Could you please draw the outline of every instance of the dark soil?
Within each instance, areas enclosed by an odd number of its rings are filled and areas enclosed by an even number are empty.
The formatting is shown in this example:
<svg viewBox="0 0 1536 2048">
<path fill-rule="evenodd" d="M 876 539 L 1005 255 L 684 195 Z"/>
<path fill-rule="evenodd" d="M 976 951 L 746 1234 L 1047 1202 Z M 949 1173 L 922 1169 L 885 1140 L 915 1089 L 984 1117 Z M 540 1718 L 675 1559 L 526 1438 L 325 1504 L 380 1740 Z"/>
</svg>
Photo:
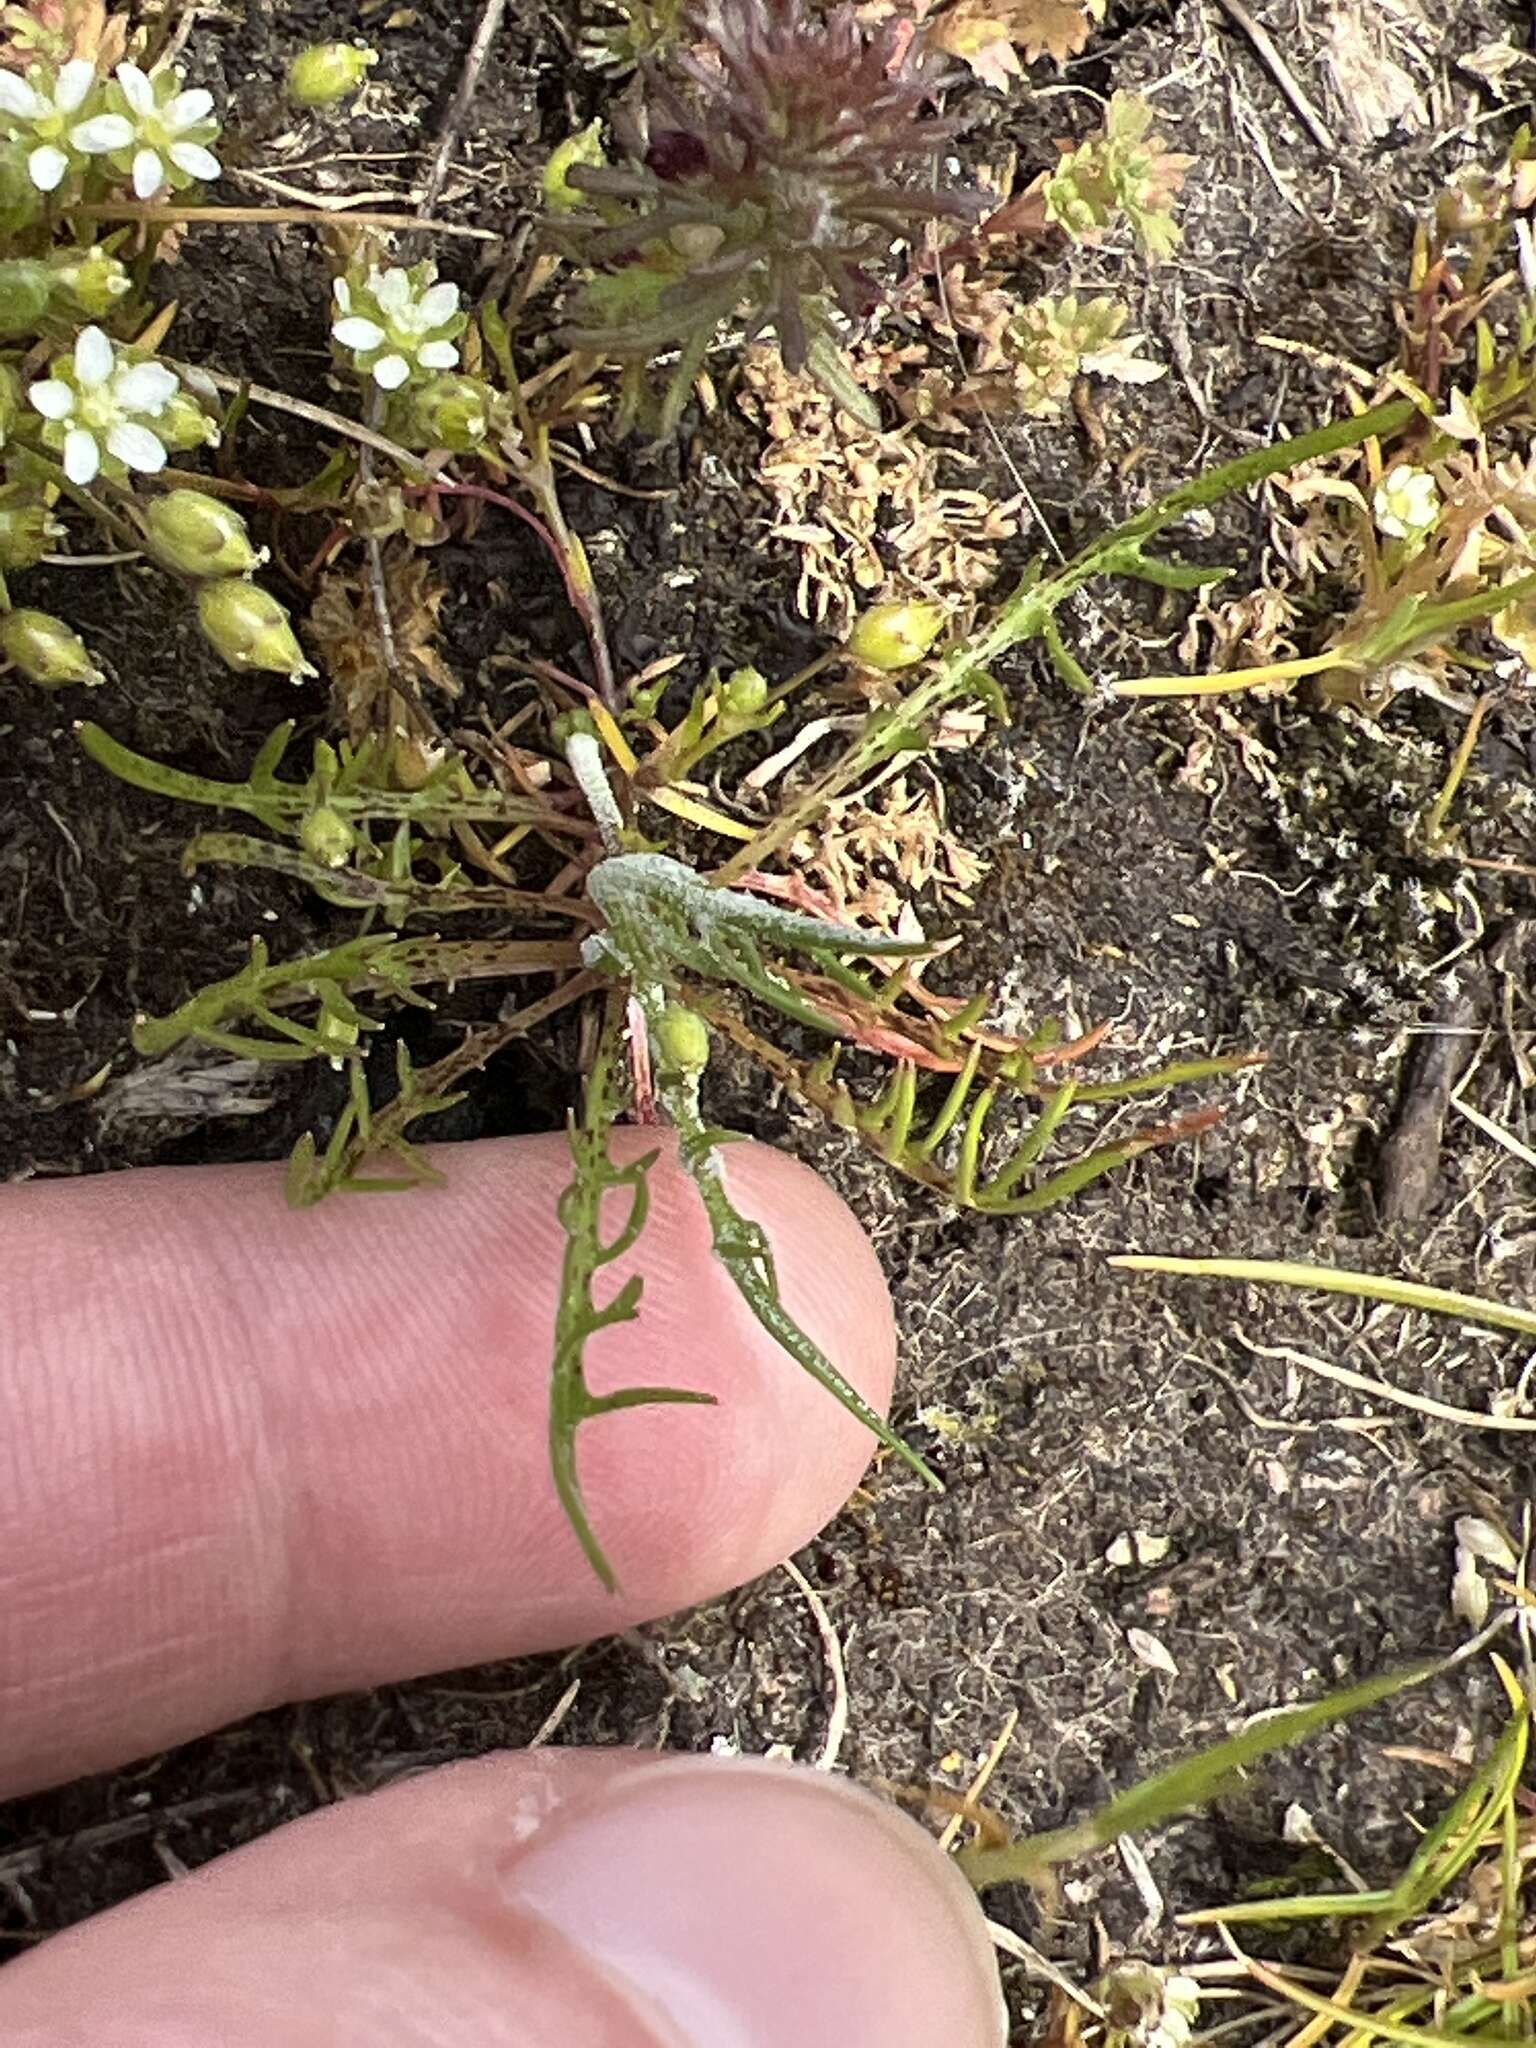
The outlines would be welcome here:
<svg viewBox="0 0 1536 2048">
<path fill-rule="evenodd" d="M 1217 715 L 1178 707 L 1091 712 L 1028 659 L 1004 669 L 1013 725 L 943 766 L 960 835 L 995 858 L 965 929 L 967 976 L 996 981 L 1022 1016 L 1113 1017 L 1123 1064 L 1257 1046 L 1270 1064 L 1230 1085 L 1227 1123 L 1032 1223 L 956 1218 L 735 1066 L 719 1078 L 715 1113 L 807 1156 L 844 1190 L 877 1239 L 905 1333 L 901 1413 L 948 1482 L 936 1499 L 888 1465 L 801 1561 L 847 1649 L 850 1719 L 842 1763 L 863 1779 L 963 1787 L 1013 1709 L 1020 1718 L 989 1795 L 1014 1826 L 1052 1825 L 1257 1711 L 1452 1645 L 1450 1523 L 1469 1510 L 1516 1520 L 1536 1474 L 1518 1439 L 1468 1433 L 1331 1388 L 1270 1353 L 1287 1344 L 1471 1408 L 1520 1378 L 1520 1346 L 1428 1320 L 1117 1276 L 1102 1255 L 1130 1247 L 1335 1260 L 1531 1301 L 1536 1201 L 1521 1161 L 1453 1111 L 1415 1221 L 1386 1220 L 1382 1167 L 1427 1035 L 1451 1021 L 1477 1050 L 1470 1100 L 1529 1142 L 1518 1086 L 1530 1033 L 1530 883 L 1422 855 L 1411 826 L 1439 786 L 1462 721 L 1425 697 L 1402 698 L 1381 727 L 1292 698 Z M 974 98 L 977 146 L 1039 163 L 1094 116 L 1079 88 L 1152 87 L 1168 135 L 1194 155 L 1181 255 L 1145 282 L 1104 255 L 1074 259 L 1074 280 L 1114 276 L 1173 375 L 1104 400 L 1107 462 L 1070 426 L 1011 434 L 1011 450 L 1060 540 L 1080 539 L 1205 463 L 1342 409 L 1337 376 L 1259 338 L 1279 335 L 1371 367 L 1386 360 L 1415 217 L 1458 165 L 1490 158 L 1520 116 L 1456 63 L 1493 40 L 1528 41 L 1528 10 L 1499 0 L 1443 0 L 1421 34 L 1427 126 L 1362 137 L 1330 81 L 1316 8 L 1254 3 L 1339 138 L 1322 152 L 1215 0 L 1116 0 L 1089 53 L 1036 97 Z M 778 1575 L 688 1617 L 582 1651 L 273 1712 L 130 1770 L 25 1801 L 0 1814 L 0 1929 L 22 1943 L 165 1879 L 164 1850 L 192 1865 L 325 1801 L 411 1768 L 526 1740 L 579 1678 L 559 1741 L 819 1751 L 831 1702 L 812 1615 Z M 122 1053 L 134 1011 L 162 1011 L 237 964 L 253 931 L 295 951 L 339 933 L 340 919 L 278 880 L 177 868 L 187 822 L 163 802 L 108 783 L 71 743 L 72 700 L 9 688 L 0 776 L 0 1155 L 12 1180 L 174 1160 L 276 1157 L 335 1107 L 339 1081 L 308 1068 L 260 1076 L 261 1115 L 135 1114 L 119 1086 L 83 1086 Z M 603 453 L 636 483 L 677 485 L 663 506 L 580 486 L 568 507 L 606 578 L 621 668 L 669 651 L 786 671 L 814 642 L 792 612 L 792 564 L 763 542 L 755 442 L 728 405 L 663 458 Z M 1242 1797 L 1143 1844 L 1172 1911 L 1208 1901 L 1286 1864 L 1281 1817 L 1296 1802 L 1367 1873 L 1386 1867 L 1438 1786 L 1377 1746 L 1486 1734 L 1493 1695 L 1467 1674 L 1267 1767 Z M 244 161 L 315 189 L 408 188 L 415 158 L 285 169 L 338 149 L 430 152 L 470 31 L 461 5 L 420 0 L 406 26 L 375 33 L 385 58 L 352 129 L 284 131 L 272 83 L 307 34 L 347 28 L 325 4 L 213 17 L 196 29 L 200 74 L 225 83 L 245 125 Z M 66 601 L 111 672 L 90 713 L 134 746 L 208 773 L 237 774 L 280 716 L 323 719 L 318 694 L 231 678 L 133 569 L 72 574 Z M 239 230 L 196 238 L 176 282 L 188 314 L 180 349 L 325 401 L 321 271 L 298 238 Z M 443 213 L 515 234 L 546 150 L 597 102 L 554 11 L 514 4 Z M 501 649 L 579 659 L 558 589 L 522 533 L 492 529 L 434 559 L 450 583 L 444 651 L 464 684 L 457 724 L 498 716 Z M 1528 692 L 1490 716 L 1462 810 L 1470 851 L 1530 863 L 1536 722 Z M 572 1091 L 560 1043 L 485 1076 L 456 1134 L 553 1124 Z M 1129 1945 L 1169 1946 L 1111 1858 L 1074 1893 L 1074 1924 L 1030 1932 L 1058 1956 L 1087 1961 L 1093 1912 Z M 1073 623 L 1087 654 L 1166 666 L 1181 614 L 1111 589 Z M 1261 507 L 1227 509 L 1209 546 L 1256 581 L 1267 537 Z M 254 415 L 241 465 L 302 475 L 307 451 Z M 435 1012 L 417 1051 L 444 1050 L 485 1006 L 465 996 Z M 1128 1530 L 1170 1539 L 1155 1567 L 1112 1567 L 1104 1552 Z M 1157 1636 L 1177 1674 L 1138 1660 L 1128 1630 Z M 476 244 L 443 259 L 471 284 Z"/>
</svg>

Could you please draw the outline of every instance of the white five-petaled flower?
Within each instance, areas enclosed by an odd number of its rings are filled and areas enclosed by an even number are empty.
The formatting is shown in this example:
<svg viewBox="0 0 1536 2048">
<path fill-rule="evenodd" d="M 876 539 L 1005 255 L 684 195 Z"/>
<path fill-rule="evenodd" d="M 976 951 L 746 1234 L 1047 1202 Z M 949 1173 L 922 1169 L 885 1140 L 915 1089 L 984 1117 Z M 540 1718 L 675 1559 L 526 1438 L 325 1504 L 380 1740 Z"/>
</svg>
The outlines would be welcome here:
<svg viewBox="0 0 1536 2048">
<path fill-rule="evenodd" d="M 182 73 L 173 67 L 150 75 L 133 63 L 123 62 L 115 68 L 115 109 L 85 121 L 75 133 L 75 146 L 87 153 L 121 157 L 130 168 L 135 196 L 146 202 L 166 183 L 176 186 L 219 178 L 222 166 L 207 145 L 219 132 L 212 117 L 213 97 L 206 89 L 181 90 Z"/>
<path fill-rule="evenodd" d="M 1418 540 L 1436 526 L 1441 506 L 1440 489 L 1432 473 L 1408 463 L 1399 463 L 1386 475 L 1373 494 L 1372 509 L 1378 530 L 1387 538 Z"/>
<path fill-rule="evenodd" d="M 331 330 L 336 343 L 353 354 L 355 365 L 385 391 L 399 389 L 416 371 L 437 372 L 454 369 L 460 353 L 452 336 L 464 325 L 459 310 L 459 288 L 451 283 L 435 283 L 432 265 L 420 265 L 413 268 L 370 269 L 366 282 L 355 290 L 345 277 L 337 277 L 333 287 L 338 313 Z"/>
<path fill-rule="evenodd" d="M 87 59 L 75 58 L 56 69 L 35 65 L 24 78 L 9 70 L 0 70 L 0 114 L 13 131 L 30 131 L 31 143 L 27 153 L 28 173 L 34 186 L 45 193 L 57 190 L 80 154 L 90 154 L 90 145 L 80 139 L 91 124 L 76 119 L 99 81 L 95 65 Z"/>
<path fill-rule="evenodd" d="M 30 385 L 28 400 L 45 421 L 44 438 L 61 449 L 66 476 L 79 487 L 91 484 L 101 472 L 159 471 L 168 459 L 165 445 L 145 422 L 161 414 L 179 391 L 179 379 L 161 363 L 123 361 L 111 339 L 97 326 L 87 326 L 77 337 L 72 361 L 55 364 L 56 376 Z"/>
</svg>

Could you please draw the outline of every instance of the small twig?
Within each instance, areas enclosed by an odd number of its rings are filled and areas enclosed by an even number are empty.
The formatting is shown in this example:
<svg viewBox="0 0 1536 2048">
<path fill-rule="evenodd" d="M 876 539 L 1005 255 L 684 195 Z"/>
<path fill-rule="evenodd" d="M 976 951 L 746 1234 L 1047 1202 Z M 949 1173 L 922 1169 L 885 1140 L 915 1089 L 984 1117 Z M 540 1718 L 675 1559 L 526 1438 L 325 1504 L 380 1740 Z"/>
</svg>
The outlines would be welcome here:
<svg viewBox="0 0 1536 2048">
<path fill-rule="evenodd" d="M 253 1791 L 215 1793 L 166 1808 L 152 1809 L 84 1828 L 64 1836 L 25 1845 L 0 1857 L 0 1882 L 7 1882 L 33 1873 L 55 1854 L 81 1854 L 250 1802 L 255 1795 Z"/>
<path fill-rule="evenodd" d="M 467 56 L 461 77 L 442 129 L 432 164 L 421 196 L 420 211 L 425 217 L 433 214 L 445 183 L 457 142 L 478 88 L 482 74 L 505 11 L 506 0 L 485 0 L 484 8 Z"/>
<path fill-rule="evenodd" d="M 836 1767 L 847 1729 L 849 1708 L 845 1661 L 842 1645 L 833 1626 L 824 1602 L 792 1559 L 785 1559 L 783 1566 L 807 1604 L 821 1640 L 833 1696 L 821 1752 L 814 1767 L 828 1772 Z"/>
<path fill-rule="evenodd" d="M 1219 4 L 1230 19 L 1249 39 L 1256 53 L 1318 146 L 1331 155 L 1336 154 L 1338 145 L 1321 114 L 1285 62 L 1269 33 L 1251 14 L 1241 0 L 1219 0 Z"/>
<path fill-rule="evenodd" d="M 71 208 L 71 217 L 135 223 L 196 225 L 201 224 L 310 225 L 335 226 L 335 215 L 318 207 L 244 207 L 100 204 Z M 491 242 L 503 239 L 491 230 L 438 221 L 418 215 L 348 212 L 345 217 L 348 225 L 403 232 L 421 231 Z"/>
<path fill-rule="evenodd" d="M 370 427 L 331 410 L 225 372 L 198 365 L 194 366 L 163 357 L 168 366 L 194 381 L 202 377 L 221 390 L 236 394 L 244 393 L 251 402 L 289 414 L 323 430 L 351 439 L 400 465 L 407 472 L 426 476 L 435 482 L 448 480 L 446 472 L 429 467 L 421 458 Z"/>
<path fill-rule="evenodd" d="M 1503 1416 L 1454 1406 L 1429 1397 L 1413 1394 L 1370 1375 L 1363 1374 L 1287 1345 L 1267 1346 L 1236 1332 L 1240 1342 L 1255 1355 L 1301 1367 L 1364 1394 L 1464 1428 L 1522 1433 L 1536 1431 L 1536 1417 Z"/>
<path fill-rule="evenodd" d="M 1471 979 L 1457 979 L 1440 1005 L 1431 1031 L 1417 1044 L 1409 1067 L 1395 1124 L 1381 1149 L 1379 1167 L 1380 1209 L 1386 1223 L 1416 1222 L 1428 1212 L 1438 1185 L 1446 1115 L 1475 1046 L 1468 1035 L 1478 1023 L 1486 996 Z"/>
<path fill-rule="evenodd" d="M 566 1720 L 581 1690 L 582 1680 L 578 1677 L 571 1682 L 540 1726 L 527 1745 L 527 1750 L 536 1750 L 548 1744 Z"/>
</svg>

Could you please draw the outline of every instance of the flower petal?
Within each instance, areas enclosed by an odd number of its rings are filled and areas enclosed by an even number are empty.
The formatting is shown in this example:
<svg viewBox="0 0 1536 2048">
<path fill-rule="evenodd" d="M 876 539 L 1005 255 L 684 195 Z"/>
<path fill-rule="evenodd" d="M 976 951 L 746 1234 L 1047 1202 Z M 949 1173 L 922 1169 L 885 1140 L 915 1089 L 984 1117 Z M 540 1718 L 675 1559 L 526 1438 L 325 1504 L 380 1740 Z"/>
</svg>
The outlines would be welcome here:
<svg viewBox="0 0 1536 2048">
<path fill-rule="evenodd" d="M 100 469 L 100 450 L 93 434 L 85 428 L 75 427 L 66 434 L 63 455 L 65 472 L 70 481 L 78 485 L 88 485 L 94 481 Z"/>
<path fill-rule="evenodd" d="M 332 328 L 332 335 L 342 347 L 362 353 L 380 347 L 387 339 L 385 330 L 376 323 L 360 316 L 349 316 L 336 321 Z"/>
<path fill-rule="evenodd" d="M 92 325 L 83 329 L 77 337 L 74 353 L 75 378 L 82 390 L 95 389 L 107 382 L 116 367 L 116 354 L 113 344 L 100 327 Z"/>
<path fill-rule="evenodd" d="M 108 448 L 113 455 L 131 469 L 151 473 L 164 468 L 167 458 L 166 448 L 148 428 L 134 422 L 122 421 L 112 427 L 108 435 Z"/>
<path fill-rule="evenodd" d="M 437 340 L 425 342 L 416 352 L 418 363 L 425 368 L 435 370 L 452 370 L 459 360 L 459 350 L 452 342 Z"/>
<path fill-rule="evenodd" d="M 33 87 L 12 71 L 0 71 L 0 111 L 19 120 L 34 120 L 46 111 L 46 103 Z"/>
<path fill-rule="evenodd" d="M 67 418 L 74 409 L 76 395 L 69 385 L 58 379 L 46 379 L 33 383 L 28 390 L 28 398 L 35 410 L 45 418 L 56 421 Z"/>
<path fill-rule="evenodd" d="M 182 92 L 173 97 L 162 111 L 162 118 L 169 132 L 179 133 L 203 121 L 211 114 L 214 103 L 212 93 L 201 87 Z"/>
<path fill-rule="evenodd" d="M 397 354 L 383 356 L 373 367 L 372 374 L 375 382 L 381 389 L 392 390 L 400 388 L 409 378 L 410 366 L 404 357 Z"/>
<path fill-rule="evenodd" d="M 97 115 L 79 124 L 71 131 L 70 140 L 75 148 L 87 154 L 102 154 L 131 147 L 135 138 L 135 131 L 132 123 L 123 115 L 107 113 Z"/>
<path fill-rule="evenodd" d="M 66 114 L 75 112 L 80 108 L 95 85 L 98 77 L 96 66 L 91 60 L 82 57 L 69 60 L 60 69 L 53 94 L 53 103 L 59 111 Z"/>
<path fill-rule="evenodd" d="M 212 182 L 220 177 L 222 168 L 219 159 L 204 146 L 186 141 L 174 141 L 170 145 L 167 153 L 175 165 L 190 177 L 205 182 Z"/>
<path fill-rule="evenodd" d="M 142 117 L 156 112 L 156 98 L 154 88 L 148 76 L 139 66 L 125 61 L 116 67 L 115 76 L 126 100 L 134 113 Z"/>
<path fill-rule="evenodd" d="M 141 201 L 148 201 L 165 181 L 165 169 L 159 154 L 154 148 L 144 147 L 135 154 L 132 170 L 132 181 L 135 194 Z"/>
<path fill-rule="evenodd" d="M 409 306 L 413 295 L 409 276 L 404 268 L 394 267 L 378 275 L 374 285 L 375 295 L 380 306 L 387 315 L 402 312 Z"/>
<path fill-rule="evenodd" d="M 424 327 L 429 328 L 439 326 L 452 319 L 459 309 L 460 295 L 459 286 L 450 282 L 442 282 L 434 285 L 424 293 L 418 303 Z"/>
<path fill-rule="evenodd" d="M 333 295 L 337 305 L 343 313 L 351 312 L 352 297 L 350 284 L 344 276 L 337 276 L 333 281 Z"/>
<path fill-rule="evenodd" d="M 49 143 L 34 149 L 28 157 L 28 172 L 34 187 L 40 191 L 51 192 L 57 189 L 63 181 L 69 169 L 69 158 L 63 150 Z"/>
<path fill-rule="evenodd" d="M 130 365 L 119 372 L 115 383 L 113 395 L 119 407 L 128 412 L 157 413 L 174 398 L 179 388 L 179 380 L 173 372 L 158 362 L 148 361 Z"/>
</svg>

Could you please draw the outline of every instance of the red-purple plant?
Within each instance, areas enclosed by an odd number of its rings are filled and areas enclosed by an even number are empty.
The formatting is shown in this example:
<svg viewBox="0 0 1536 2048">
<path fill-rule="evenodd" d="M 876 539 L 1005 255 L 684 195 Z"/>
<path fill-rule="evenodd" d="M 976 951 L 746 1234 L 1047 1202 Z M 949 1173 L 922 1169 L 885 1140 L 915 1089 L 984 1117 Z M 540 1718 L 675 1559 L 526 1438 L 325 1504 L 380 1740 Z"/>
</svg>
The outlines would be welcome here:
<svg viewBox="0 0 1536 2048">
<path fill-rule="evenodd" d="M 773 331 L 790 368 L 812 363 L 831 338 L 833 307 L 855 320 L 869 315 L 881 297 L 877 274 L 895 239 L 908 238 L 928 219 L 972 219 L 982 206 L 978 196 L 914 182 L 953 133 L 951 123 L 928 116 L 937 78 L 899 23 L 867 31 L 847 3 L 819 16 L 805 0 L 704 0 L 686 18 L 692 44 L 646 80 L 646 132 L 629 167 L 574 165 L 569 183 L 593 200 L 592 212 L 561 220 L 556 231 L 568 252 L 596 271 L 573 312 L 571 342 L 642 364 L 675 347 L 681 352 L 663 408 L 663 430 L 673 426 L 720 323 L 742 315 L 748 339 Z"/>
</svg>

